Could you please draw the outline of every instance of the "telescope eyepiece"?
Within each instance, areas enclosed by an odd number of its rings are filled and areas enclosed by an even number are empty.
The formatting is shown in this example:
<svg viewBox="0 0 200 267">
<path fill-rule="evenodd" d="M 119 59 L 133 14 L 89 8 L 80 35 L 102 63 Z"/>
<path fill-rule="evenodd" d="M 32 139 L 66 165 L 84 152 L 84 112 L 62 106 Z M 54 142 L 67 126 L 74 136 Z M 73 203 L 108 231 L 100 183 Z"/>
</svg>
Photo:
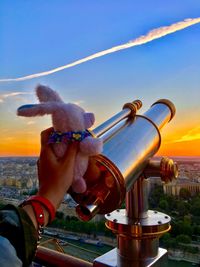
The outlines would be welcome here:
<svg viewBox="0 0 200 267">
<path fill-rule="evenodd" d="M 171 112 L 171 116 L 170 120 L 172 120 L 172 119 L 175 115 L 176 114 L 176 110 L 175 106 L 170 100 L 166 99 L 161 99 L 152 104 L 152 106 L 156 105 L 157 104 L 164 104 L 168 106 Z"/>
</svg>

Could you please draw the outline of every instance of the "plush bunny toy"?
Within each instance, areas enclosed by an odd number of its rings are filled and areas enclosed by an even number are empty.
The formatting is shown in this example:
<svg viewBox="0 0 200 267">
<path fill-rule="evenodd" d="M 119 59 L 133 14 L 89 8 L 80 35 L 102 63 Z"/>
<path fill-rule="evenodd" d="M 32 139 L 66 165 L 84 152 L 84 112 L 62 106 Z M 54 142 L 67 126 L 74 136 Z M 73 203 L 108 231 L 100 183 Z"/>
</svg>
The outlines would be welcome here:
<svg viewBox="0 0 200 267">
<path fill-rule="evenodd" d="M 101 139 L 92 137 L 90 133 L 86 130 L 93 125 L 95 119 L 93 113 L 87 113 L 79 106 L 75 104 L 69 103 L 64 103 L 58 94 L 53 90 L 46 86 L 40 85 L 36 89 L 36 93 L 39 100 L 40 104 L 25 105 L 18 108 L 17 113 L 20 116 L 31 117 L 38 116 L 42 116 L 46 114 L 51 114 L 54 131 L 49 139 L 49 143 L 53 143 L 54 153 L 59 157 L 63 156 L 68 146 L 69 142 L 74 141 L 79 141 L 79 149 L 76 158 L 74 174 L 74 179 L 72 185 L 72 189 L 77 193 L 83 193 L 86 189 L 87 186 L 83 177 L 87 169 L 89 156 L 95 155 L 101 153 L 103 144 Z"/>
</svg>

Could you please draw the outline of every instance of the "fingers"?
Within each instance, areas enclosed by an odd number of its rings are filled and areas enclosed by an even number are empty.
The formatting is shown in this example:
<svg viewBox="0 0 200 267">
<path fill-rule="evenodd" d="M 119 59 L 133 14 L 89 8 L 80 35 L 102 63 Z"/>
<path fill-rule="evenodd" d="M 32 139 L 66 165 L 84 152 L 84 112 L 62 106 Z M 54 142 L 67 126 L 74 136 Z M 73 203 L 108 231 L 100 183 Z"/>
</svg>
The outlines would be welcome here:
<svg viewBox="0 0 200 267">
<path fill-rule="evenodd" d="M 62 159 L 62 161 L 66 164 L 64 165 L 69 165 L 73 164 L 74 165 L 75 158 L 78 150 L 78 143 L 76 142 L 72 143 L 68 146 L 68 147 L 64 156 Z"/>
<path fill-rule="evenodd" d="M 53 127 L 51 127 L 41 132 L 41 146 L 43 146 L 47 144 L 49 139 L 50 134 L 53 132 Z"/>
<path fill-rule="evenodd" d="M 53 130 L 53 128 L 51 127 L 41 132 L 41 147 L 40 158 L 44 158 L 49 160 L 52 164 L 54 161 L 54 165 L 57 161 L 64 163 L 64 165 L 69 165 L 69 167 L 72 163 L 74 165 L 75 158 L 77 151 L 78 147 L 78 143 L 76 142 L 74 142 L 68 145 L 65 155 L 60 159 L 57 158 L 50 144 L 48 144 L 49 137 L 51 133 Z"/>
<path fill-rule="evenodd" d="M 51 146 L 48 143 L 46 146 L 41 149 L 40 156 L 40 161 L 45 162 L 47 163 L 45 164 L 51 164 L 55 165 L 57 162 L 57 158 L 53 151 Z"/>
<path fill-rule="evenodd" d="M 49 137 L 53 130 L 52 126 L 51 128 L 49 128 L 41 132 L 41 148 L 40 157 L 44 157 L 49 159 L 50 161 L 55 160 L 55 155 L 53 151 L 51 146 L 48 143 Z"/>
</svg>

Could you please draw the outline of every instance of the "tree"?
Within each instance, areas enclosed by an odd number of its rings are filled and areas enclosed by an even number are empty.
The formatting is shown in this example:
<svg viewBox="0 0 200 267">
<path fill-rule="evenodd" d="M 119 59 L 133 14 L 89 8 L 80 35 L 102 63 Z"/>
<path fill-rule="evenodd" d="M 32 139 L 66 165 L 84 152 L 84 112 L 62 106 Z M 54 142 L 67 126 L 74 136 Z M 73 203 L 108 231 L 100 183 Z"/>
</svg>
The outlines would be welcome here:
<svg viewBox="0 0 200 267">
<path fill-rule="evenodd" d="M 155 187 L 153 191 L 152 192 L 149 197 L 149 201 L 150 207 L 155 208 L 159 207 L 158 206 L 158 204 L 160 200 L 164 195 L 163 187 L 161 186 L 155 185 Z"/>
<path fill-rule="evenodd" d="M 181 201 L 178 201 L 177 205 L 177 209 L 179 214 L 181 217 L 187 215 L 188 213 L 188 211 L 186 203 L 184 201 L 180 200 Z"/>
<path fill-rule="evenodd" d="M 176 240 L 178 243 L 182 243 L 187 244 L 191 243 L 191 238 L 187 235 L 181 234 L 182 235 L 178 235 L 176 238 Z"/>
<path fill-rule="evenodd" d="M 186 188 L 181 188 L 179 194 L 180 198 L 185 199 L 183 200 L 188 200 L 191 196 L 191 195 L 190 191 Z"/>
<path fill-rule="evenodd" d="M 164 247 L 168 249 L 170 247 L 172 238 L 171 237 L 170 233 L 166 233 L 162 236 L 161 240 L 160 240 Z"/>
<path fill-rule="evenodd" d="M 196 200 L 192 206 L 191 209 L 191 213 L 196 216 L 200 216 L 200 200 Z"/>
<path fill-rule="evenodd" d="M 200 225 L 194 225 L 193 230 L 193 234 L 197 236 L 200 236 Z"/>
<path fill-rule="evenodd" d="M 56 217 L 59 219 L 63 219 L 64 217 L 64 213 L 63 212 L 57 211 L 56 213 Z"/>
<path fill-rule="evenodd" d="M 162 199 L 159 201 L 159 205 L 158 205 L 160 209 L 162 209 L 164 211 L 168 211 L 169 209 L 169 205 L 167 201 L 168 200 Z"/>
<path fill-rule="evenodd" d="M 180 229 L 181 233 L 186 235 L 191 236 L 193 233 L 193 229 L 191 225 L 191 224 L 188 223 L 183 221 L 180 225 Z"/>
</svg>

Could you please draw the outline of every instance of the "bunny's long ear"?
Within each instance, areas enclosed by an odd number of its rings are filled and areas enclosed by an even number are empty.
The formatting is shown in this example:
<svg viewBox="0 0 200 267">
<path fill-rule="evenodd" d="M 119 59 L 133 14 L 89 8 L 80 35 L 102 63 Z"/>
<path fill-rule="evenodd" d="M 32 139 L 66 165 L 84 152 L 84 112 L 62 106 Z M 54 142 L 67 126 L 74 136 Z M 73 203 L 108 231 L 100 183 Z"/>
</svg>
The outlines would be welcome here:
<svg viewBox="0 0 200 267">
<path fill-rule="evenodd" d="M 46 86 L 42 85 L 38 85 L 36 88 L 36 94 L 40 102 L 63 102 L 61 98 L 60 97 L 57 92 Z"/>
<path fill-rule="evenodd" d="M 21 116 L 30 117 L 38 116 L 42 116 L 46 114 L 52 114 L 54 111 L 56 107 L 49 103 L 42 103 L 40 104 L 34 104 L 24 105 L 18 108 L 17 113 L 17 115 Z"/>
</svg>

